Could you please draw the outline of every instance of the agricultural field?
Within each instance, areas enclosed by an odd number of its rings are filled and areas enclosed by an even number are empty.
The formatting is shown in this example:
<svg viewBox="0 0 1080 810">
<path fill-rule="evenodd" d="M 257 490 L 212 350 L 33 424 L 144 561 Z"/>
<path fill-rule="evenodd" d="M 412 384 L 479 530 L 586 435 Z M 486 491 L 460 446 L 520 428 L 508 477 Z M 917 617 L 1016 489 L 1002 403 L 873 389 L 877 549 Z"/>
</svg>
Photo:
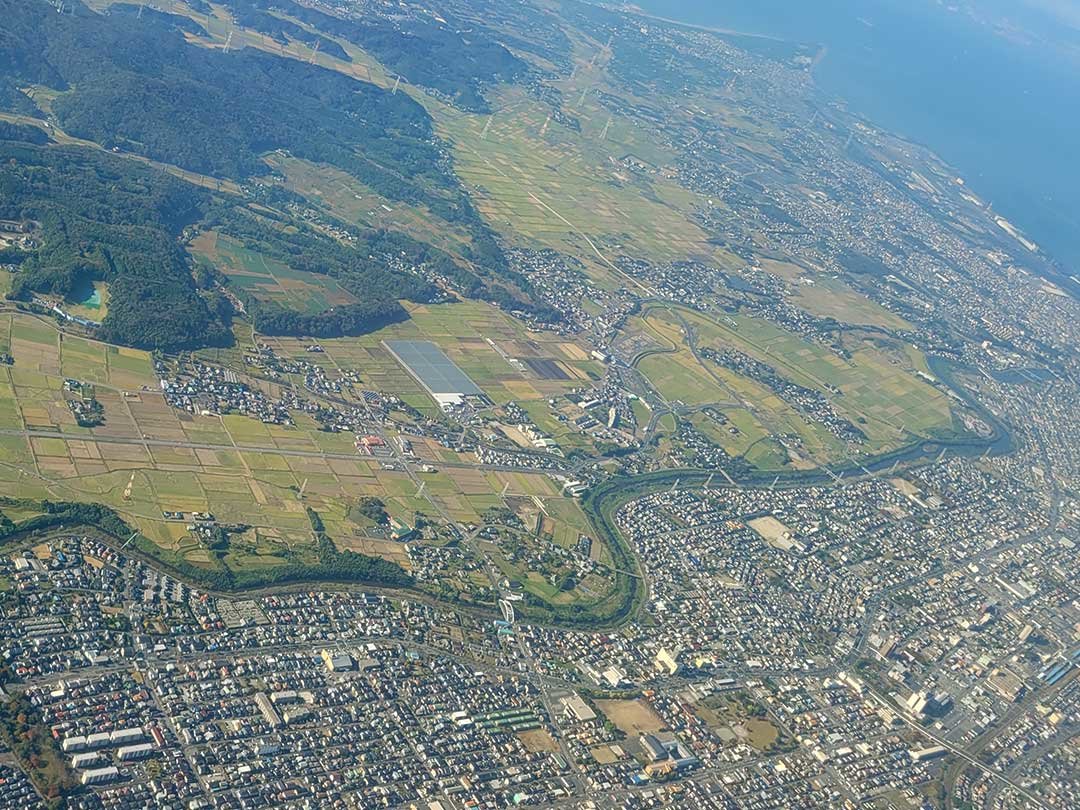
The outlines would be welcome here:
<svg viewBox="0 0 1080 810">
<path fill-rule="evenodd" d="M 586 383 L 590 373 L 597 374 L 602 368 L 575 345 L 550 334 L 529 332 L 517 321 L 489 305 L 477 302 L 433 305 L 422 305 L 404 302 L 410 319 L 358 337 L 319 340 L 324 352 L 315 356 L 304 351 L 311 341 L 291 338 L 259 336 L 261 341 L 271 346 L 280 356 L 299 357 L 331 367 L 360 370 L 363 378 L 363 387 L 395 394 L 414 407 L 432 415 L 437 413 L 435 404 L 416 381 L 385 347 L 384 342 L 396 340 L 426 340 L 434 343 L 496 404 L 513 400 L 529 410 L 531 404 L 538 404 L 538 410 L 548 410 L 545 399 Z M 537 374 L 523 362 L 520 370 L 508 360 L 541 357 L 554 360 L 566 371 L 566 379 L 553 379 Z"/>
<path fill-rule="evenodd" d="M 764 386 L 706 361 L 699 361 L 684 343 L 673 353 L 660 353 L 646 356 L 637 367 L 669 402 L 679 402 L 691 408 L 709 406 L 729 420 L 729 425 L 720 425 L 704 413 L 695 413 L 689 417 L 691 423 L 732 456 L 744 457 L 751 465 L 765 469 L 779 469 L 788 462 L 790 456 L 769 437 L 777 435 L 795 435 L 800 437 L 806 455 L 813 459 L 826 460 L 843 452 L 840 443 L 823 429 L 809 421 Z M 673 336 L 678 325 L 660 315 L 649 314 L 645 319 L 651 329 Z"/>
<path fill-rule="evenodd" d="M 653 335 L 664 344 L 678 346 L 675 351 L 643 355 L 637 366 L 666 400 L 694 408 L 709 405 L 729 418 L 738 433 L 713 424 L 700 414 L 694 414 L 693 423 L 733 455 L 744 455 L 750 463 L 770 469 L 775 465 L 755 463 L 765 459 L 778 460 L 775 445 L 757 443 L 769 436 L 799 436 L 802 454 L 820 465 L 845 457 L 845 446 L 820 425 L 810 420 L 764 385 L 696 356 L 686 341 L 685 328 L 694 330 L 697 349 L 735 349 L 775 368 L 784 377 L 801 386 L 828 394 L 835 409 L 860 427 L 869 438 L 861 451 L 869 455 L 894 450 L 916 436 L 929 438 L 949 434 L 953 429 L 951 406 L 946 395 L 914 376 L 924 362 L 908 347 L 902 352 L 887 352 L 870 341 L 854 336 L 848 337 L 850 359 L 844 359 L 826 347 L 810 343 L 762 319 L 736 314 L 719 319 L 672 306 L 648 309 L 633 327 Z"/>
<path fill-rule="evenodd" d="M 164 560 L 211 566 L 212 553 L 183 520 L 167 520 L 162 512 L 211 512 L 220 522 L 250 527 L 232 539 L 222 562 L 235 570 L 286 565 L 314 554 L 308 508 L 316 510 L 338 547 L 380 556 L 410 568 L 405 549 L 350 513 L 360 497 L 381 499 L 392 521 L 412 526 L 418 514 L 478 525 L 487 509 L 514 501 L 548 511 L 543 523 L 544 541 L 567 548 L 591 527 L 575 501 L 562 497 L 560 485 L 543 472 L 486 470 L 474 465 L 475 459 L 418 439 L 413 451 L 437 470 L 417 473 L 424 491 L 409 473 L 357 452 L 350 435 L 322 432 L 312 418 L 300 413 L 292 426 L 269 425 L 241 415 L 199 416 L 169 407 L 159 392 L 149 354 L 59 333 L 51 321 L 20 314 L 0 313 L 0 338 L 15 357 L 14 366 L 0 366 L 0 490 L 17 498 L 100 503 L 110 507 L 152 542 Z M 523 380 L 487 343 L 477 343 L 477 329 L 495 334 L 508 345 L 523 338 L 482 306 L 466 305 L 454 316 L 420 312 L 412 327 L 421 335 L 438 340 L 492 390 L 499 391 L 500 374 Z M 384 336 L 374 336 L 363 346 L 352 340 L 326 341 L 325 362 L 356 369 L 383 390 L 400 390 L 407 373 L 387 354 L 370 353 Z M 64 401 L 64 378 L 94 383 L 94 394 L 104 407 L 105 423 L 93 428 L 79 428 Z M 597 597 L 598 578 L 590 591 L 551 593 L 538 586 L 537 595 L 556 597 L 559 604 Z M 304 351 L 300 342 L 277 343 L 283 353 Z M 490 356 L 476 360 L 484 346 Z"/>
<path fill-rule="evenodd" d="M 634 254 L 660 261 L 714 256 L 705 234 L 687 218 L 695 200 L 688 193 L 653 173 L 639 174 L 618 162 L 630 156 L 656 167 L 664 156 L 655 153 L 643 131 L 586 98 L 572 113 L 581 121 L 581 134 L 550 120 L 550 108 L 516 88 L 501 88 L 494 98 L 494 115 L 471 115 L 444 108 L 432 110 L 440 131 L 454 146 L 456 170 L 474 193 L 477 205 L 494 227 L 521 241 L 574 254 L 604 274 L 613 272 L 605 253 L 617 254 L 632 244 Z M 578 97 L 587 85 L 576 91 Z"/>
<path fill-rule="evenodd" d="M 812 314 L 822 317 L 834 318 L 841 323 L 875 326 L 886 329 L 906 330 L 912 327 L 904 319 L 858 292 L 839 278 L 818 274 L 812 274 L 796 264 L 769 259 L 762 259 L 761 266 L 770 273 L 788 282 L 791 293 L 789 302 Z"/>
<path fill-rule="evenodd" d="M 789 456 L 771 437 L 769 430 L 747 408 L 727 408 L 718 411 L 728 422 L 722 425 L 710 415 L 703 412 L 695 413 L 686 418 L 694 427 L 731 456 L 745 458 L 751 465 L 764 469 L 781 469 L 789 462 Z"/>
<path fill-rule="evenodd" d="M 244 294 L 308 314 L 320 313 L 335 306 L 357 303 L 357 299 L 328 276 L 296 271 L 282 262 L 249 249 L 233 238 L 211 231 L 199 235 L 190 245 L 193 254 L 211 264 L 226 275 L 232 285 Z"/>
<path fill-rule="evenodd" d="M 731 318 L 736 323 L 732 328 L 720 322 L 695 316 L 693 320 L 701 332 L 702 345 L 730 345 L 775 367 L 794 382 L 807 387 L 827 391 L 828 384 L 837 387 L 843 395 L 833 400 L 836 407 L 855 418 L 863 417 L 868 421 L 863 427 L 873 440 L 888 442 L 909 433 L 926 435 L 936 430 L 951 430 L 952 422 L 949 402 L 947 396 L 914 376 L 912 368 L 898 364 L 869 342 L 856 338 L 851 348 L 851 360 L 844 360 L 824 347 L 808 343 L 762 319 L 737 315 Z"/>
<path fill-rule="evenodd" d="M 427 242 L 455 256 L 460 256 L 463 249 L 471 243 L 471 237 L 465 230 L 448 223 L 421 205 L 411 205 L 385 198 L 347 173 L 330 165 L 312 163 L 298 158 L 272 153 L 263 158 L 269 167 L 282 176 L 285 188 L 303 196 L 315 206 L 321 208 L 334 217 L 359 227 L 388 229 L 403 232 L 417 240 Z"/>
</svg>

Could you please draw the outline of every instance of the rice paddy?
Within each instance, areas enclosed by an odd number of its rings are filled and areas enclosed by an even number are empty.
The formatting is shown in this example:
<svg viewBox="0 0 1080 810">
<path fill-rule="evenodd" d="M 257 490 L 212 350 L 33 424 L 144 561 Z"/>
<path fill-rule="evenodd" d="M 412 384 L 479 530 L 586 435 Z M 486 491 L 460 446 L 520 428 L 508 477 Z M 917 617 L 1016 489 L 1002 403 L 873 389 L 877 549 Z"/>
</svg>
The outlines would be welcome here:
<svg viewBox="0 0 1080 810">
<path fill-rule="evenodd" d="M 821 465 L 844 459 L 849 451 L 838 439 L 764 385 L 695 356 L 686 343 L 683 322 L 695 331 L 697 348 L 735 349 L 775 368 L 780 375 L 797 384 L 829 395 L 834 408 L 860 427 L 868 438 L 861 451 L 867 455 L 891 451 L 911 441 L 914 436 L 933 437 L 953 431 L 952 409 L 945 394 L 914 376 L 919 359 L 904 352 L 902 361 L 869 342 L 852 338 L 849 358 L 843 358 L 826 347 L 806 341 L 762 319 L 736 314 L 718 320 L 690 310 L 672 306 L 647 310 L 638 325 L 679 348 L 672 352 L 646 355 L 637 366 L 668 401 L 694 406 L 710 405 L 731 421 L 723 427 L 699 413 L 691 419 L 696 427 L 733 455 L 742 455 L 755 466 L 772 469 L 784 454 L 777 455 L 777 445 L 766 440 L 772 436 L 798 436 L 801 444 L 799 454 Z"/>
<path fill-rule="evenodd" d="M 297 271 L 277 260 L 250 249 L 230 237 L 211 231 L 199 235 L 191 244 L 192 253 L 209 262 L 225 274 L 242 293 L 308 314 L 316 314 L 336 306 L 356 303 L 358 299 L 339 285 L 335 280 L 327 276 Z"/>
<path fill-rule="evenodd" d="M 211 564 L 205 545 L 192 536 L 185 522 L 165 519 L 163 512 L 209 512 L 222 522 L 249 526 L 224 561 L 233 566 L 281 566 L 313 550 L 307 506 L 318 511 L 330 535 L 342 547 L 380 554 L 410 567 L 402 545 L 371 535 L 348 516 L 352 504 L 365 495 L 381 499 L 392 519 L 411 526 L 416 514 L 444 515 L 460 523 L 479 523 L 485 510 L 510 498 L 539 499 L 549 511 L 544 530 L 564 546 L 588 530 L 588 521 L 575 502 L 562 497 L 559 484 L 543 472 L 505 472 L 480 468 L 473 457 L 457 454 L 427 439 L 413 440 L 416 457 L 436 471 L 422 473 L 423 494 L 406 471 L 384 468 L 384 461 L 357 453 L 350 435 L 325 433 L 307 416 L 299 413 L 293 426 L 268 425 L 242 415 L 200 416 L 177 410 L 164 403 L 147 353 L 59 333 L 52 322 L 23 314 L 0 313 L 0 337 L 10 348 L 16 363 L 0 367 L 0 491 L 18 498 L 95 502 L 109 506 L 154 543 L 162 553 L 198 565 Z M 465 358 L 479 381 L 495 392 L 513 376 L 525 379 L 485 342 L 488 354 L 478 361 L 477 329 L 490 330 L 509 345 L 522 338 L 501 315 L 478 305 L 464 305 L 464 312 L 419 312 L 411 330 L 440 342 L 449 353 Z M 410 376 L 387 354 L 371 353 L 385 334 L 363 341 L 325 341 L 325 362 L 359 370 L 372 389 L 393 391 Z M 95 395 L 105 408 L 105 423 L 95 428 L 79 428 L 64 401 L 64 378 L 94 382 Z M 275 348 L 282 353 L 304 354 L 302 342 L 278 340 Z M 560 595 L 560 600 L 574 600 L 573 592 Z M 566 357 L 566 363 L 589 361 Z M 419 402 L 427 396 L 415 388 Z"/>
</svg>

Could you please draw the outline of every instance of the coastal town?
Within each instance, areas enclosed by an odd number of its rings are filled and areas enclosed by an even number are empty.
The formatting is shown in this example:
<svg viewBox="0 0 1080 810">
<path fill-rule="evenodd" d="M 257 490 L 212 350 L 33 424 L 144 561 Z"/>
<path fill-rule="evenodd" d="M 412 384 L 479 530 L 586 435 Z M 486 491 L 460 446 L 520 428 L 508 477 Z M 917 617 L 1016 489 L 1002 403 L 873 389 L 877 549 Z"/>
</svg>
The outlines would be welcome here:
<svg viewBox="0 0 1080 810">
<path fill-rule="evenodd" d="M 1072 273 L 929 148 L 882 129 L 814 85 L 819 46 L 671 23 L 633 7 L 562 0 L 381 2 L 25 0 L 16 59 L 0 67 L 0 709 L 0 810 L 642 809 L 1072 810 L 1080 807 L 1080 290 Z M 96 129 L 85 123 L 109 105 L 123 108 Z"/>
</svg>

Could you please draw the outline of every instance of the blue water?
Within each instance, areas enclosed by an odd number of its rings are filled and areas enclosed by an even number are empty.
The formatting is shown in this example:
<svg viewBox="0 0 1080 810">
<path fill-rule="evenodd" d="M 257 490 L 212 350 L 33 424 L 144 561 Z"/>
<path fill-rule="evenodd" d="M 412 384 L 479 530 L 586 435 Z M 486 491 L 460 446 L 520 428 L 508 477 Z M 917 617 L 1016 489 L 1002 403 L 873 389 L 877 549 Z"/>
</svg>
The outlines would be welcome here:
<svg viewBox="0 0 1080 810">
<path fill-rule="evenodd" d="M 884 128 L 929 146 L 959 171 L 971 188 L 1026 232 L 1071 273 L 1080 273 L 1080 61 L 1066 49 L 1080 46 L 1080 32 L 1024 10 L 1023 0 L 970 0 L 987 13 L 1007 7 L 1030 35 L 1027 39 L 1004 36 L 930 0 L 636 0 L 639 6 L 651 13 L 691 23 L 824 45 L 828 53 L 815 69 L 815 81 L 822 90 L 845 99 L 850 109 Z"/>
<path fill-rule="evenodd" d="M 86 278 L 81 278 L 76 284 L 68 296 L 68 300 L 79 305 L 94 309 L 100 308 L 101 304 L 101 292 L 98 286 L 91 280 Z"/>
</svg>

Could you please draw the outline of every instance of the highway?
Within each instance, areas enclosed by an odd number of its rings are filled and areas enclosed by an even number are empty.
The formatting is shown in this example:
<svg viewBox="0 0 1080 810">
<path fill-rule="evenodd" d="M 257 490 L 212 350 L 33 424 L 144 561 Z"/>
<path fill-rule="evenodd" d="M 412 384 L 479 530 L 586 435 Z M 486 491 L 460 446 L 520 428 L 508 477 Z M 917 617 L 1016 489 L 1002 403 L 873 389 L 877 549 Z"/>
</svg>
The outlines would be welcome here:
<svg viewBox="0 0 1080 810">
<path fill-rule="evenodd" d="M 134 445 L 144 447 L 154 447 L 197 449 L 217 451 L 238 451 L 299 457 L 346 460 L 368 459 L 377 461 L 379 457 L 365 456 L 358 453 L 342 453 L 286 449 L 270 446 L 231 443 L 227 444 L 156 439 L 150 438 L 66 434 L 62 432 L 32 429 L 1 429 L 0 436 L 16 436 L 28 438 L 47 438 L 71 441 L 86 441 L 102 444 Z M 520 466 L 473 462 L 449 461 L 441 460 L 430 462 L 433 466 L 466 469 L 479 469 L 509 472 L 528 472 L 543 473 L 548 471 Z M 400 463 L 398 458 L 385 460 Z"/>
</svg>

